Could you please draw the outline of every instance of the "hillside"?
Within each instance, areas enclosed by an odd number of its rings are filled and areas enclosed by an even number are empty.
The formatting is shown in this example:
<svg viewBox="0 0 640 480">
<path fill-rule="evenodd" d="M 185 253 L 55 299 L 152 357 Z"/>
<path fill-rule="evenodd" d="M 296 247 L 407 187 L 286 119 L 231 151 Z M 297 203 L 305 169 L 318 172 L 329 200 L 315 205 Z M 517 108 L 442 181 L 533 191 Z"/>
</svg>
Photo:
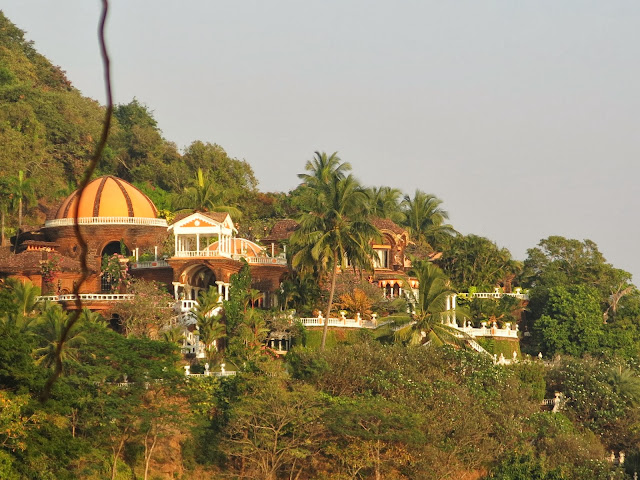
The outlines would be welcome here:
<svg viewBox="0 0 640 480">
<path fill-rule="evenodd" d="M 37 52 L 33 44 L 25 39 L 24 33 L 0 12 L 0 145 L 0 169 L 7 177 L 16 176 L 21 169 L 31 179 L 35 198 L 45 205 L 53 204 L 74 189 L 87 164 L 99 135 L 105 109 L 94 100 L 83 96 L 72 84 L 62 69 Z M 249 164 L 244 161 L 230 158 L 219 145 L 196 141 L 180 153 L 173 143 L 163 138 L 162 133 L 148 108 L 133 99 L 130 103 L 116 106 L 108 144 L 95 176 L 107 173 L 116 175 L 130 182 L 154 187 L 149 189 L 161 208 L 167 193 L 181 192 L 188 186 L 199 168 L 233 193 L 227 200 L 234 202 L 240 199 L 255 203 L 257 181 Z M 26 212 L 28 223 L 37 224 L 43 220 L 44 214 L 37 209 L 35 200 Z"/>
<path fill-rule="evenodd" d="M 182 218 L 168 229 L 144 195 L 117 179 L 96 180 L 93 194 L 66 203 L 86 201 L 96 290 L 87 290 L 81 312 L 72 301 L 81 284 L 74 235 L 55 242 L 34 230 L 13 238 L 15 248 L 3 245 L 0 275 L 0 480 L 184 479 L 350 480 L 521 480 L 629 480 L 640 465 L 640 294 L 627 273 L 609 264 L 593 242 L 551 236 L 540 241 L 521 263 L 489 239 L 455 231 L 439 198 L 417 189 L 411 196 L 391 187 L 364 187 L 337 155 L 318 152 L 300 168 L 300 186 L 288 193 L 262 193 L 249 163 L 229 157 L 220 145 L 196 141 L 181 152 L 163 136 L 149 108 L 135 100 L 115 107 L 113 130 L 96 175 L 111 174 L 137 185 L 168 219 Z M 0 211 L 14 234 L 18 229 L 24 201 L 27 224 L 41 225 L 44 215 L 74 188 L 94 148 L 105 109 L 73 88 L 65 73 L 37 52 L 19 29 L 0 13 Z M 148 229 L 159 229 L 167 250 L 158 254 L 155 234 L 142 253 L 126 244 L 143 238 Z M 70 215 L 41 230 L 67 232 L 77 220 Z M 136 218 L 131 197 L 144 206 L 147 213 Z M 218 211 L 233 212 L 223 225 L 214 219 Z M 20 270 L 20 259 L 27 257 L 35 268 Z M 99 216 L 104 203 L 122 207 Z M 65 252 L 74 252 L 73 262 L 63 265 Z"/>
</svg>

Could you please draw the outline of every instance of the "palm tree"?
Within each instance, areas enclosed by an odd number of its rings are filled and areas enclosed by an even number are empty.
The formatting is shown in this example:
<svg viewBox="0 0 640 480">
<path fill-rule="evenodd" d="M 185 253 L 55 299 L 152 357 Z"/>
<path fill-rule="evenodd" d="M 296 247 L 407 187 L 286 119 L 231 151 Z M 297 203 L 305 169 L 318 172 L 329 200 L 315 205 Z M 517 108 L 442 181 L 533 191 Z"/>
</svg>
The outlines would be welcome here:
<svg viewBox="0 0 640 480">
<path fill-rule="evenodd" d="M 94 324 L 99 325 L 105 327 L 107 326 L 107 322 L 103 316 L 98 312 L 93 312 L 85 307 L 80 314 L 79 321 L 85 324 Z"/>
<path fill-rule="evenodd" d="M 638 406 L 640 403 L 640 379 L 630 368 L 620 366 L 611 368 L 608 374 L 608 379 L 614 391 L 620 395 L 624 399 L 632 406 Z"/>
<path fill-rule="evenodd" d="M 6 320 L 11 321 L 20 331 L 26 331 L 34 319 L 37 311 L 38 297 L 41 293 L 40 288 L 36 286 L 30 281 L 23 282 L 18 279 L 9 277 L 4 281 L 8 285 L 11 292 L 11 300 L 15 307 L 15 312 L 8 315 Z"/>
<path fill-rule="evenodd" d="M 162 338 L 165 342 L 169 343 L 178 344 L 178 345 L 184 340 L 183 327 L 178 326 L 164 331 Z"/>
<path fill-rule="evenodd" d="M 173 207 L 177 209 L 198 211 L 203 212 L 213 211 L 218 212 L 226 212 L 235 217 L 241 217 L 241 212 L 236 208 L 225 204 L 222 189 L 216 187 L 215 182 L 206 176 L 199 167 L 191 186 L 185 188 L 184 191 L 173 198 Z"/>
<path fill-rule="evenodd" d="M 302 179 L 305 184 L 310 187 L 315 187 L 319 184 L 327 184 L 335 178 L 342 179 L 347 172 L 351 171 L 351 165 L 347 162 L 342 162 L 335 152 L 329 156 L 324 152 L 314 152 L 315 157 L 311 160 L 307 161 L 304 169 L 310 173 L 297 174 Z"/>
<path fill-rule="evenodd" d="M 405 217 L 400 207 L 400 203 L 402 198 L 402 192 L 398 189 L 384 186 L 382 187 L 372 187 L 366 190 L 369 201 L 370 214 L 382 218 L 389 219 L 397 223 L 401 223 Z"/>
<path fill-rule="evenodd" d="M 18 229 L 16 235 L 16 241 L 14 251 L 16 254 L 19 241 L 19 236 L 22 225 L 23 217 L 23 207 L 26 206 L 35 201 L 35 196 L 32 179 L 28 179 L 24 176 L 24 172 L 20 169 L 18 176 L 9 178 L 9 186 L 12 196 L 12 208 L 18 212 Z"/>
<path fill-rule="evenodd" d="M 439 207 L 443 202 L 432 194 L 427 194 L 417 189 L 412 199 L 409 195 L 405 195 L 401 204 L 405 218 L 403 225 L 409 230 L 415 242 L 425 244 L 435 249 L 441 244 L 444 239 L 457 233 L 453 227 L 445 222 L 448 218 L 448 212 Z"/>
<path fill-rule="evenodd" d="M 44 309 L 43 313 L 39 320 L 39 326 L 45 345 L 35 350 L 35 354 L 37 358 L 36 362 L 43 365 L 48 368 L 59 362 L 61 365 L 71 360 L 77 360 L 77 346 L 81 343 L 87 341 L 82 331 L 83 322 L 75 322 L 66 335 L 66 340 L 63 342 L 62 338 L 70 320 L 69 316 L 62 308 L 59 304 L 47 304 Z"/>
<path fill-rule="evenodd" d="M 0 246 L 4 246 L 6 243 L 5 227 L 6 223 L 6 217 L 9 211 L 11 204 L 12 196 L 12 192 L 10 182 L 5 178 L 0 178 Z"/>
<path fill-rule="evenodd" d="M 315 267 L 320 274 L 330 273 L 331 282 L 329 299 L 327 307 L 321 349 L 325 346 L 329 319 L 334 296 L 337 271 L 348 261 L 353 268 L 371 269 L 373 252 L 369 241 L 380 236 L 380 232 L 367 221 L 367 196 L 352 175 L 344 177 L 340 174 L 342 167 L 333 165 L 333 177 L 326 179 L 322 175 L 311 182 L 312 202 L 309 209 L 299 219 L 300 227 L 292 237 L 292 243 L 297 250 L 292 260 L 293 267 L 304 266 L 308 260 L 312 260 Z"/>
<path fill-rule="evenodd" d="M 448 343 L 463 345 L 466 340 L 465 336 L 458 330 L 444 323 L 449 315 L 453 314 L 453 310 L 447 310 L 447 298 L 456 292 L 450 286 L 447 278 L 440 268 L 427 261 L 415 260 L 410 274 L 417 278 L 419 285 L 417 298 L 413 298 L 414 312 L 410 315 L 401 315 L 390 317 L 400 328 L 394 333 L 398 340 L 405 341 L 412 345 L 420 345 L 430 341 L 437 345 Z M 465 319 L 469 314 L 459 309 L 455 311 L 457 318 Z"/>
<path fill-rule="evenodd" d="M 193 311 L 197 323 L 199 336 L 200 341 L 205 344 L 205 350 L 208 361 L 212 361 L 219 350 L 217 341 L 226 336 L 226 327 L 221 321 L 220 314 L 214 310 L 219 306 L 219 295 L 217 291 L 213 286 L 208 289 L 201 292 L 198 299 L 198 304 Z"/>
</svg>

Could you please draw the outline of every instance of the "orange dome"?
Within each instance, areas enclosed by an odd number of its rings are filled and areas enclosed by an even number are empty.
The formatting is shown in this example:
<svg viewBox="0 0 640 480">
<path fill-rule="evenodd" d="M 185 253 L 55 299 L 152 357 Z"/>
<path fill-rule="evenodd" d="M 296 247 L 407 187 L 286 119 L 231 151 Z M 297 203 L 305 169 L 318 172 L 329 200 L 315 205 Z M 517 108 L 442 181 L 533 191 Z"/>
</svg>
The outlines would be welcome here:
<svg viewBox="0 0 640 480">
<path fill-rule="evenodd" d="M 93 180 L 87 185 L 79 202 L 78 190 L 72 193 L 62 204 L 56 214 L 55 219 L 74 219 L 76 207 L 78 211 L 78 218 L 95 218 L 99 217 L 120 218 L 124 217 L 151 218 L 155 219 L 157 215 L 157 210 L 154 204 L 145 194 L 129 183 L 113 176 L 104 176 Z"/>
</svg>

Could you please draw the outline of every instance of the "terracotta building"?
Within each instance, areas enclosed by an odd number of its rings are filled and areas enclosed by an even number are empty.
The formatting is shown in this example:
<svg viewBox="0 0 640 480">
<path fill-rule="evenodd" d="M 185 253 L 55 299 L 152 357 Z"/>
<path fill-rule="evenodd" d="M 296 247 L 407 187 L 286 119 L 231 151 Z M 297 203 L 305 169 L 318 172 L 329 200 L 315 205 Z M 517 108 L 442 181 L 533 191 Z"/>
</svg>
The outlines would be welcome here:
<svg viewBox="0 0 640 480">
<path fill-rule="evenodd" d="M 382 233 L 381 241 L 372 245 L 375 253 L 373 260 L 373 269 L 369 281 L 379 286 L 387 298 L 394 298 L 402 295 L 405 289 L 415 289 L 417 285 L 416 280 L 409 277 L 408 272 L 412 264 L 406 254 L 406 247 L 410 244 L 409 234 L 405 229 L 388 219 L 373 217 L 370 222 Z M 277 253 L 286 251 L 286 247 L 290 238 L 299 226 L 295 220 L 285 219 L 275 223 L 270 232 L 262 241 L 268 251 Z"/>
<path fill-rule="evenodd" d="M 162 282 L 177 300 L 195 300 L 199 291 L 212 285 L 223 295 L 228 295 L 229 276 L 241 269 L 243 259 L 249 263 L 253 280 L 253 287 L 263 292 L 264 306 L 274 306 L 277 301 L 276 291 L 287 268 L 283 256 L 270 256 L 268 251 L 251 241 L 235 237 L 237 232 L 228 214 L 208 213 L 195 213 L 180 218 L 171 225 L 157 216 L 158 212 L 154 204 L 145 194 L 129 183 L 112 176 L 104 176 L 90 182 L 81 196 L 76 190 L 60 206 L 53 217 L 48 219 L 43 227 L 20 233 L 18 244 L 0 248 L 0 278 L 11 276 L 31 281 L 54 299 L 68 300 L 81 276 L 80 249 L 74 226 L 76 221 L 88 246 L 87 262 L 89 275 L 79 290 L 86 306 L 95 309 L 108 308 L 109 304 L 120 299 L 112 290 L 107 278 L 103 273 L 103 258 L 121 254 L 123 263 L 128 263 L 131 276 Z M 163 255 L 163 249 L 171 253 Z"/>
</svg>

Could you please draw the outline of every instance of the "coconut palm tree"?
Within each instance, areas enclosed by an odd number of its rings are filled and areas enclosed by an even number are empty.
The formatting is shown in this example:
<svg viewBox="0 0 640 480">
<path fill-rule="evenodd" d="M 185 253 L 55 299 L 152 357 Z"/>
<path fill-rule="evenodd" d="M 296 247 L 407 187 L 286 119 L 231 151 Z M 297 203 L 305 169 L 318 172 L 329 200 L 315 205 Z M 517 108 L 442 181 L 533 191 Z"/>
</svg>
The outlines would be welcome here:
<svg viewBox="0 0 640 480">
<path fill-rule="evenodd" d="M 427 245 L 436 250 L 447 237 L 457 234 L 454 228 L 450 225 L 445 223 L 448 218 L 448 213 L 440 207 L 443 201 L 431 194 L 427 194 L 417 189 L 412 199 L 408 194 L 404 196 L 401 205 L 405 217 L 403 224 L 410 232 L 414 241 Z"/>
<path fill-rule="evenodd" d="M 12 191 L 10 183 L 7 178 L 0 178 L 0 246 L 4 246 L 6 243 L 5 227 L 6 225 L 6 217 L 9 212 L 11 205 L 12 201 Z"/>
<path fill-rule="evenodd" d="M 38 329 L 45 344 L 34 352 L 37 358 L 36 362 L 48 368 L 58 364 L 63 365 L 68 362 L 77 358 L 77 346 L 81 343 L 86 342 L 86 338 L 82 332 L 83 328 L 82 322 L 75 322 L 68 332 L 64 343 L 62 338 L 70 320 L 69 316 L 62 308 L 59 304 L 53 304 L 47 303 L 41 316 L 38 321 Z"/>
<path fill-rule="evenodd" d="M 314 187 L 320 184 L 327 184 L 335 178 L 341 179 L 344 178 L 347 172 L 351 171 L 351 165 L 347 162 L 342 162 L 335 152 L 328 156 L 325 152 L 319 152 L 314 152 L 315 157 L 311 160 L 307 161 L 305 165 L 305 170 L 310 173 L 297 174 L 308 187 Z"/>
<path fill-rule="evenodd" d="M 405 217 L 400 207 L 400 203 L 402 199 L 402 192 L 398 189 L 385 186 L 380 187 L 370 187 L 366 191 L 369 201 L 370 214 L 382 218 L 389 219 L 397 223 L 401 223 Z"/>
<path fill-rule="evenodd" d="M 466 341 L 465 336 L 458 330 L 444 323 L 449 315 L 453 314 L 453 310 L 447 310 L 447 298 L 456 292 L 450 286 L 447 278 L 440 268 L 427 261 L 415 260 L 410 274 L 416 277 L 419 283 L 418 296 L 410 299 L 413 304 L 414 311 L 409 315 L 402 314 L 390 317 L 399 328 L 395 333 L 396 339 L 414 345 L 418 345 L 430 342 L 437 345 L 448 343 L 463 345 Z M 456 317 L 463 320 L 469 316 L 464 310 L 456 309 Z"/>
<path fill-rule="evenodd" d="M 345 177 L 340 174 L 341 166 L 333 165 L 333 177 L 326 179 L 322 174 L 310 183 L 310 189 L 313 194 L 308 209 L 299 219 L 300 227 L 292 236 L 292 245 L 297 250 L 292 259 L 292 265 L 296 268 L 311 260 L 320 275 L 330 274 L 330 291 L 325 320 L 321 348 L 324 349 L 328 327 L 328 321 L 333 303 L 337 273 L 339 268 L 349 262 L 353 268 L 371 269 L 373 252 L 370 241 L 380 236 L 380 232 L 368 221 L 367 196 L 356 180 L 350 175 Z"/>
<path fill-rule="evenodd" d="M 20 170 L 17 177 L 9 177 L 8 182 L 11 195 L 12 208 L 18 212 L 18 229 L 16 235 L 16 241 L 14 249 L 14 252 L 17 253 L 17 247 L 19 243 L 19 236 L 22 225 L 23 217 L 23 210 L 24 206 L 27 206 L 35 201 L 35 194 L 33 186 L 33 180 L 25 177 L 24 172 Z"/>
<path fill-rule="evenodd" d="M 241 212 L 235 207 L 226 205 L 222 189 L 217 186 L 214 181 L 204 174 L 202 169 L 198 168 L 196 175 L 190 186 L 185 188 L 184 191 L 173 198 L 173 208 L 180 210 L 190 210 L 202 212 L 214 211 L 215 212 L 225 212 L 237 218 L 241 216 Z"/>
<path fill-rule="evenodd" d="M 640 378 L 632 370 L 627 367 L 618 366 L 619 367 L 612 367 L 608 373 L 608 380 L 615 392 L 619 394 L 623 398 L 632 406 L 638 406 L 640 403 Z"/>
<path fill-rule="evenodd" d="M 5 320 L 13 323 L 20 331 L 26 331 L 35 318 L 38 310 L 38 297 L 41 293 L 41 289 L 28 280 L 24 282 L 12 277 L 5 279 L 5 283 L 9 288 L 11 292 L 11 300 L 15 307 L 15 312 L 10 313 Z"/>
<path fill-rule="evenodd" d="M 207 361 L 213 361 L 219 350 L 218 340 L 226 337 L 226 326 L 222 323 L 220 313 L 215 309 L 219 307 L 219 295 L 217 291 L 213 286 L 208 289 L 201 292 L 198 299 L 198 304 L 193 311 L 197 324 L 198 329 L 199 339 L 205 346 Z"/>
</svg>

